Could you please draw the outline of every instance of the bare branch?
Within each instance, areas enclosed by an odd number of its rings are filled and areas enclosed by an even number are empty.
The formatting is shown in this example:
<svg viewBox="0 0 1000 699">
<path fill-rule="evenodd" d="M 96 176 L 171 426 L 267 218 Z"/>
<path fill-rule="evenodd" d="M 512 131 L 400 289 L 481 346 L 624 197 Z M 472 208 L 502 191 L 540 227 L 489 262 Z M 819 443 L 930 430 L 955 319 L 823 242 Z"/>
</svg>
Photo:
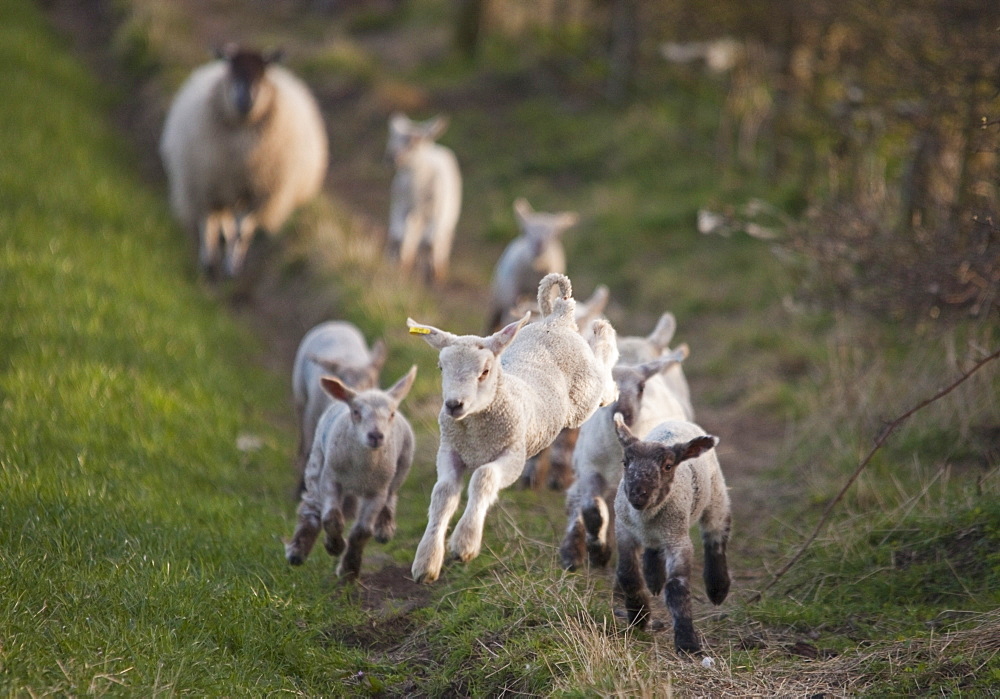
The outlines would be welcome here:
<svg viewBox="0 0 1000 699">
<path fill-rule="evenodd" d="M 873 447 L 868 454 L 860 463 L 836 496 L 827 506 L 815 528 L 793 557 L 773 575 L 772 579 L 763 588 L 748 599 L 748 603 L 752 604 L 760 600 L 765 592 L 772 588 L 798 561 L 813 542 L 829 518 L 834 508 L 842 499 L 850 487 L 868 465 L 876 453 L 895 430 L 912 415 L 951 392 L 988 363 L 1000 357 L 1000 348 L 978 362 L 970 369 L 950 384 L 929 398 L 925 399 L 882 427 L 875 438 Z"/>
</svg>

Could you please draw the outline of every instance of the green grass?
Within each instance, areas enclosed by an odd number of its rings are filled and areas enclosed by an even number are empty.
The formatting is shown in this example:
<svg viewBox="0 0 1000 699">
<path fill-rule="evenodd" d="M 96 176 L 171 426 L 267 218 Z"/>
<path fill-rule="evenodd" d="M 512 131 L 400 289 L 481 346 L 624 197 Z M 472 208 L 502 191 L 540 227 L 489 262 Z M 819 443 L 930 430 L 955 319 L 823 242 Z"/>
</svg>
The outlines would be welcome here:
<svg viewBox="0 0 1000 699">
<path fill-rule="evenodd" d="M 755 195 L 794 210 L 803 195 L 787 183 L 723 169 L 714 159 L 717 118 L 724 95 L 719 85 L 668 75 L 642 87 L 639 99 L 618 110 L 592 99 L 586 73 L 575 76 L 566 92 L 539 89 L 531 52 L 471 69 L 448 57 L 393 74 L 362 46 L 381 32 L 408 40 L 433 31 L 447 16 L 445 4 L 426 0 L 400 16 L 358 14 L 345 20 L 358 36 L 326 40 L 308 12 L 267 25 L 268 42 L 283 34 L 303 40 L 295 60 L 313 83 L 336 94 L 346 83 L 369 86 L 376 98 L 426 93 L 429 109 L 463 104 L 444 140 L 460 154 L 467 191 L 453 298 L 398 281 L 372 237 L 340 202 L 322 201 L 297 215 L 262 282 L 264 292 L 297 293 L 304 318 L 342 316 L 391 345 L 385 383 L 417 362 L 421 373 L 404 406 L 418 433 L 418 457 L 400 499 L 397 539 L 367 549 L 362 586 L 341 586 L 321 548 L 298 570 L 284 564 L 281 541 L 294 527 L 290 465 L 294 442 L 286 378 L 262 370 L 264 348 L 196 279 L 192 251 L 171 220 L 162 195 L 139 181 L 136 155 L 109 121 L 114 95 L 65 51 L 32 4 L 0 1 L 0 251 L 0 623 L 0 694 L 359 695 L 610 694 L 660 696 L 670 691 L 741 695 L 988 693 L 1000 677 L 997 648 L 1000 528 L 995 438 L 1000 401 L 995 367 L 912 419 L 881 451 L 807 555 L 759 606 L 744 600 L 802 539 L 884 422 L 936 390 L 981 350 L 1000 341 L 995 324 L 970 322 L 909 328 L 846 315 L 796 299 L 806 267 L 755 239 L 701 236 L 694 228 L 698 207 L 738 205 Z M 577 209 L 583 220 L 566 238 L 573 281 L 581 295 L 602 281 L 613 288 L 612 320 L 622 332 L 646 334 L 664 309 L 679 316 L 678 341 L 689 341 L 696 407 L 728 444 L 748 445 L 774 457 L 753 479 L 734 479 L 734 497 L 762 503 L 735 521 L 734 592 L 719 614 L 699 601 L 696 621 L 718 666 L 708 671 L 673 654 L 668 632 L 626 632 L 613 615 L 611 576 L 562 573 L 554 549 L 565 525 L 560 495 L 507 490 L 488 519 L 483 555 L 467 565 L 450 565 L 432 588 L 405 582 L 433 483 L 439 394 L 434 352 L 404 331 L 406 315 L 462 332 L 480 330 L 482 292 L 493 260 L 515 231 L 510 202 L 522 194 L 542 210 Z M 202 53 L 190 19 L 164 5 L 133 1 L 117 45 L 122 60 L 174 86 Z M 364 96 L 341 108 L 359 148 L 385 138 L 381 113 Z M 787 646 L 805 639 L 820 650 L 814 661 L 788 655 Z M 727 470 L 760 455 L 729 451 Z M 237 439 L 258 436 L 262 449 L 241 452 Z M 737 431 L 769 426 L 758 442 Z"/>
</svg>

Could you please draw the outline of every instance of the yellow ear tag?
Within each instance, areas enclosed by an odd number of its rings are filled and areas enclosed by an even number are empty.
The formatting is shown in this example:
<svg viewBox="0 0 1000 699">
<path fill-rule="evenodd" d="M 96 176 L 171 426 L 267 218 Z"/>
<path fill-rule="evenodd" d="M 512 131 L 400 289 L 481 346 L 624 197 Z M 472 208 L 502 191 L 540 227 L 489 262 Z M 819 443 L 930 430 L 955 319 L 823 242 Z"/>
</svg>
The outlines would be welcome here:
<svg viewBox="0 0 1000 699">
<path fill-rule="evenodd" d="M 409 328 L 409 333 L 419 335 L 426 335 L 431 334 L 431 330 L 429 328 L 423 327 L 414 326 Z"/>
</svg>

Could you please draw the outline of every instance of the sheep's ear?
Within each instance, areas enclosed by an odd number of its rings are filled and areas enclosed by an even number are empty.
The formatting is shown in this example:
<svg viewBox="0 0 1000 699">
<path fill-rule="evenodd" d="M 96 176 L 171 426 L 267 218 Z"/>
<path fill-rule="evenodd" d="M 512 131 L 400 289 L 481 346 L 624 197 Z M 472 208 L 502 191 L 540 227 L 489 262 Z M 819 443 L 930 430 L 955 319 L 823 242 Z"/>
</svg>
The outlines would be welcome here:
<svg viewBox="0 0 1000 699">
<path fill-rule="evenodd" d="M 447 129 L 450 124 L 450 117 L 443 115 L 437 115 L 426 123 L 424 130 L 424 134 L 427 139 L 431 140 L 435 140 L 441 136 Z"/>
<path fill-rule="evenodd" d="M 511 342 L 517 334 L 530 318 L 531 315 L 529 311 L 521 318 L 507 325 L 503 328 L 492 335 L 485 339 L 484 346 L 498 356 Z"/>
<path fill-rule="evenodd" d="M 451 345 L 457 336 L 429 325 L 420 324 L 410 318 L 407 318 L 407 324 L 410 334 L 420 336 L 430 345 L 439 350 Z"/>
<path fill-rule="evenodd" d="M 656 326 L 647 339 L 652 344 L 662 350 L 668 347 L 676 331 L 676 320 L 673 314 L 669 312 L 665 312 L 660 318 Z"/>
<path fill-rule="evenodd" d="M 586 315 L 587 319 L 595 318 L 605 310 L 609 300 L 609 288 L 603 284 L 598 286 L 584 304 L 586 309 Z"/>
<path fill-rule="evenodd" d="M 374 371 L 380 371 L 387 359 L 387 345 L 381 338 L 372 345 L 370 352 L 371 359 L 369 365 Z"/>
<path fill-rule="evenodd" d="M 321 367 L 325 371 L 331 373 L 338 373 L 341 367 L 338 361 L 328 359 L 312 353 L 308 353 L 307 359 Z"/>
<path fill-rule="evenodd" d="M 563 212 L 558 215 L 556 219 L 556 231 L 560 233 L 577 224 L 579 220 L 578 214 L 574 212 Z"/>
<path fill-rule="evenodd" d="M 614 415 L 613 420 L 617 436 L 620 443 L 624 448 L 638 441 L 637 439 L 625 423 L 623 415 L 617 411 Z"/>
<path fill-rule="evenodd" d="M 531 216 L 534 212 L 534 210 L 528 201 L 524 197 L 520 197 L 515 200 L 513 205 L 516 217 L 522 227 L 525 223 L 527 218 Z"/>
<path fill-rule="evenodd" d="M 668 354 L 639 366 L 638 369 L 643 375 L 646 380 L 657 374 L 664 372 L 673 366 L 682 362 L 688 355 L 689 352 L 687 344 L 683 344 Z"/>
<path fill-rule="evenodd" d="M 412 387 L 417 373 L 417 366 L 413 365 L 408 372 L 391 387 L 386 392 L 397 405 L 404 399 Z"/>
<path fill-rule="evenodd" d="M 320 380 L 322 386 L 326 392 L 334 398 L 349 404 L 356 396 L 356 392 L 346 386 L 345 384 L 335 377 L 329 376 L 323 376 Z"/>
<path fill-rule="evenodd" d="M 696 458 L 705 452 L 715 447 L 718 442 L 718 438 L 708 435 L 698 437 L 686 443 L 674 445 L 672 449 L 676 457 L 675 463 L 680 463 L 687 460 Z"/>
</svg>

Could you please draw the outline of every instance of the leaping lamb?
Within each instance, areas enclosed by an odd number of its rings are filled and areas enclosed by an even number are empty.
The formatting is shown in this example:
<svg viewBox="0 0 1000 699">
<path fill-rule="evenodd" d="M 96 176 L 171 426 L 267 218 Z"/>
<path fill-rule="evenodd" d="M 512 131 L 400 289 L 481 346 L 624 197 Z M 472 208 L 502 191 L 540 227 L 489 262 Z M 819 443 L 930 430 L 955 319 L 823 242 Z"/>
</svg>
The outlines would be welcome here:
<svg viewBox="0 0 1000 699">
<path fill-rule="evenodd" d="M 179 90 L 167 114 L 160 143 L 160 152 L 169 182 L 171 207 L 182 225 L 199 239 L 201 268 L 211 275 L 220 261 L 220 237 L 225 245 L 224 271 L 231 276 L 239 273 L 257 227 L 276 234 L 295 208 L 314 197 L 320 190 L 327 169 L 328 145 L 324 123 L 315 100 L 304 83 L 276 63 L 280 53 L 264 54 L 231 45 L 218 53 L 218 59 L 196 69 Z"/>
<path fill-rule="evenodd" d="M 441 435 L 437 459 L 437 481 L 431 495 L 427 527 L 419 544 L 412 567 L 413 579 L 421 583 L 437 580 L 444 560 L 446 529 L 459 503 L 463 475 L 471 471 L 466 509 L 451 535 L 450 548 L 456 558 L 467 562 L 480 552 L 485 515 L 502 489 L 516 483 L 528 458 L 550 444 L 562 428 L 579 426 L 601 406 L 614 401 L 618 392 L 611 373 L 618 356 L 614 329 L 607 320 L 595 320 L 591 340 L 581 338 L 575 322 L 570 279 L 560 274 L 549 274 L 538 285 L 538 300 L 544 318 L 527 326 L 528 315 L 487 337 L 460 336 L 408 319 L 411 334 L 419 335 L 440 352 L 443 404 L 439 416 Z"/>
</svg>

